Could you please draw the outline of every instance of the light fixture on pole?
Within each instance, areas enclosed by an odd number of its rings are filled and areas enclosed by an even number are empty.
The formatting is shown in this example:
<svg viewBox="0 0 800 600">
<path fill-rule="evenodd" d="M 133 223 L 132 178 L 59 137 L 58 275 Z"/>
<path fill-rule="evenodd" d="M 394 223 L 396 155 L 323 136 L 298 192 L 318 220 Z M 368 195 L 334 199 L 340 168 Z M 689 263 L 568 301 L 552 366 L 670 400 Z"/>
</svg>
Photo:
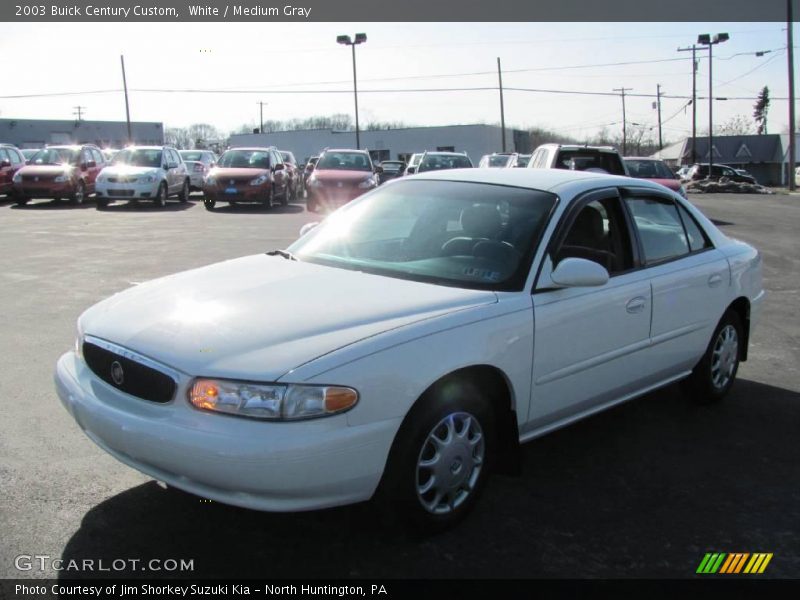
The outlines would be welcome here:
<svg viewBox="0 0 800 600">
<path fill-rule="evenodd" d="M 708 47 L 709 56 L 709 118 L 708 149 L 709 153 L 707 178 L 711 178 L 712 174 L 713 154 L 713 104 L 714 100 L 712 90 L 713 52 L 713 45 L 728 41 L 729 37 L 728 33 L 719 33 L 712 36 L 709 34 L 699 34 L 697 43 Z"/>
<path fill-rule="evenodd" d="M 357 33 L 353 39 L 348 35 L 339 35 L 336 39 L 337 43 L 351 46 L 352 50 L 353 72 L 355 111 L 356 143 L 356 148 L 360 150 L 360 136 L 358 110 L 357 82 L 356 65 L 355 46 L 367 42 L 367 37 L 365 33 Z"/>
</svg>

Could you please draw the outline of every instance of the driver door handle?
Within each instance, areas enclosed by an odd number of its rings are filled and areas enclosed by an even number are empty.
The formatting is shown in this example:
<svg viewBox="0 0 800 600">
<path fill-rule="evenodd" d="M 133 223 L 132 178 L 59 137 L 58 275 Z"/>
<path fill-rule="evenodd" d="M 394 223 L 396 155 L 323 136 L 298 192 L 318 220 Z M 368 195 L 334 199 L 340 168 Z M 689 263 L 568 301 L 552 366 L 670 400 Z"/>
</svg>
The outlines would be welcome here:
<svg viewBox="0 0 800 600">
<path fill-rule="evenodd" d="M 709 287 L 715 287 L 720 284 L 722 283 L 722 276 L 718 273 L 711 275 L 708 279 L 708 283 Z"/>
<path fill-rule="evenodd" d="M 631 299 L 626 305 L 626 309 L 628 313 L 635 314 L 641 313 L 644 309 L 646 304 L 646 298 L 639 296 Z"/>
</svg>

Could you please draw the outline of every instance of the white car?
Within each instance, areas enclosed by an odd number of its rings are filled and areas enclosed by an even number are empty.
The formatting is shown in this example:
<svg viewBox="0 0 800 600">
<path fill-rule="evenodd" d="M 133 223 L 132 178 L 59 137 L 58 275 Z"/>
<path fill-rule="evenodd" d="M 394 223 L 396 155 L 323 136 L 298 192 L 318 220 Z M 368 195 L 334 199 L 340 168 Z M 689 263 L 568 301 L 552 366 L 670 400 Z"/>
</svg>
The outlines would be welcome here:
<svg viewBox="0 0 800 600">
<path fill-rule="evenodd" d="M 179 153 L 185 164 L 190 178 L 190 189 L 199 191 L 203 189 L 203 182 L 209 171 L 216 165 L 218 158 L 212 151 L 206 150 L 180 150 Z"/>
<path fill-rule="evenodd" d="M 415 524 L 434 529 L 450 526 L 470 511 L 492 467 L 513 468 L 518 445 L 586 416 L 680 380 L 699 401 L 718 400 L 730 390 L 764 300 L 761 257 L 750 245 L 728 238 L 685 199 L 657 184 L 621 177 L 561 170 L 509 169 L 468 169 L 426 173 L 389 182 L 338 210 L 288 248 L 223 262 L 144 283 L 99 302 L 79 318 L 76 348 L 60 357 L 54 379 L 63 405 L 92 440 L 122 462 L 169 485 L 224 503 L 271 511 L 316 509 L 366 500 L 376 494 Z"/>
<path fill-rule="evenodd" d="M 181 156 L 175 148 L 164 146 L 130 146 L 116 153 L 110 166 L 105 167 L 98 176 L 95 183 L 97 206 L 101 209 L 114 200 L 152 200 L 156 206 L 165 207 L 168 197 L 176 195 L 181 202 L 188 202 L 190 190 L 190 176 Z"/>
</svg>

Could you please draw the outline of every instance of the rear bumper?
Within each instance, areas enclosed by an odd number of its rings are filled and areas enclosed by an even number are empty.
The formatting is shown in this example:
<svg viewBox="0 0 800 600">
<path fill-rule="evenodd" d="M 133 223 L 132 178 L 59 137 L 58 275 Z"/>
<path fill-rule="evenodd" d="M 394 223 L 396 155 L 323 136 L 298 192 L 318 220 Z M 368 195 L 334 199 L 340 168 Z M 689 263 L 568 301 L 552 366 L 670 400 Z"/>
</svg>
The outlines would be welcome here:
<svg viewBox="0 0 800 600">
<path fill-rule="evenodd" d="M 187 382 L 179 386 L 175 399 L 165 404 L 151 403 L 128 395 L 102 381 L 71 351 L 59 358 L 54 376 L 56 389 L 63 405 L 90 439 L 121 462 L 170 485 L 213 500 L 253 509 L 272 511 L 295 511 L 316 509 L 362 501 L 371 497 L 380 481 L 391 444 L 400 425 L 400 419 L 389 419 L 365 425 L 348 426 L 346 415 L 289 423 L 266 422 L 206 413 L 193 409 L 185 399 Z"/>
</svg>

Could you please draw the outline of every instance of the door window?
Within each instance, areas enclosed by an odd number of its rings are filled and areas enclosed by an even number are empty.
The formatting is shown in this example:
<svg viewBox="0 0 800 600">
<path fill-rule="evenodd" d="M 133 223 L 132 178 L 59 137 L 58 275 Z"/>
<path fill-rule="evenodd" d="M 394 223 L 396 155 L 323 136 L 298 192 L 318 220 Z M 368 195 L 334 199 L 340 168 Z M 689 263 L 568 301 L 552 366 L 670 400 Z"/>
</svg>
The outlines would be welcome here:
<svg viewBox="0 0 800 600">
<path fill-rule="evenodd" d="M 554 265 L 567 257 L 581 258 L 596 262 L 608 270 L 609 274 L 613 275 L 629 270 L 633 267 L 632 245 L 621 204 L 617 196 L 593 201 L 583 206 L 572 221 L 555 255 Z"/>
<path fill-rule="evenodd" d="M 712 247 L 706 235 L 695 220 L 683 206 L 678 205 L 679 212 L 686 231 L 690 249 L 693 252 L 700 251 Z"/>
<path fill-rule="evenodd" d="M 676 206 L 672 201 L 652 198 L 627 198 L 626 203 L 630 210 L 641 241 L 644 254 L 644 262 L 648 265 L 680 257 L 689 253 L 690 249 L 685 230 Z"/>
</svg>

